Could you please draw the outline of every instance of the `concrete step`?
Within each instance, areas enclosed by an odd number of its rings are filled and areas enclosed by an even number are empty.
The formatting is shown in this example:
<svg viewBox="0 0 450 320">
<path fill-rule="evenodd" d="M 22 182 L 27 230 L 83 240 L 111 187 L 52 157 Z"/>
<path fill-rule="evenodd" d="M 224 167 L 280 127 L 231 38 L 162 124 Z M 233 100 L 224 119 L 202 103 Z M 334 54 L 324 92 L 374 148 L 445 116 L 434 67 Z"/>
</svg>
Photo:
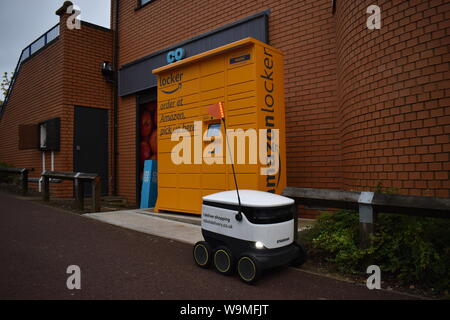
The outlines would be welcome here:
<svg viewBox="0 0 450 320">
<path fill-rule="evenodd" d="M 120 197 L 113 197 L 110 196 L 106 197 L 102 197 L 102 204 L 104 204 L 107 206 L 126 206 L 128 203 L 126 198 Z"/>
</svg>

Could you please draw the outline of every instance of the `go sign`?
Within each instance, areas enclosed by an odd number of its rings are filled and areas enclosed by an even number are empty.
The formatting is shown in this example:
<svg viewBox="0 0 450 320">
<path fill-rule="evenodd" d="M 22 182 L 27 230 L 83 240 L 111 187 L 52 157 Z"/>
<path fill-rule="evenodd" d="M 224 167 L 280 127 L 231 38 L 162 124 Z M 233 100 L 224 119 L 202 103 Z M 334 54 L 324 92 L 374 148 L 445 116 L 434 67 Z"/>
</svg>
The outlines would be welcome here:
<svg viewBox="0 0 450 320">
<path fill-rule="evenodd" d="M 177 50 L 171 51 L 167 54 L 167 63 L 170 64 L 175 63 L 173 62 L 179 61 L 185 58 L 186 54 L 185 50 L 182 48 L 178 48 Z"/>
</svg>

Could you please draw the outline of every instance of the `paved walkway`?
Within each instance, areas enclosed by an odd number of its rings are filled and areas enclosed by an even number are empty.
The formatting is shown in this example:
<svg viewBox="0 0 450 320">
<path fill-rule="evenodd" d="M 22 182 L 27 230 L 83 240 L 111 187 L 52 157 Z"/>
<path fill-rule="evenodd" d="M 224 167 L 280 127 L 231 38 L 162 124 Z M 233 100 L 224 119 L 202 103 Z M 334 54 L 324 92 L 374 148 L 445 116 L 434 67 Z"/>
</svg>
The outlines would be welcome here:
<svg viewBox="0 0 450 320">
<path fill-rule="evenodd" d="M 170 239 L 175 240 L 189 244 L 193 244 L 204 239 L 201 234 L 201 227 L 192 223 L 180 222 L 172 219 L 163 215 L 156 215 L 146 211 L 128 210 L 126 211 L 122 211 L 101 213 L 87 214 L 83 216 L 121 227 L 141 232 L 148 234 Z"/>
<path fill-rule="evenodd" d="M 411 297 L 393 292 L 381 290 L 371 291 L 364 286 L 336 280 L 290 268 L 278 268 L 266 273 L 255 286 L 245 285 L 236 276 L 228 277 L 222 276 L 213 270 L 200 269 L 194 264 L 192 256 L 192 245 L 116 226 L 59 209 L 0 193 L 0 299 L 134 299 L 233 300 L 244 300 L 355 299 L 411 299 Z M 77 265 L 81 270 L 81 291 L 68 291 L 66 284 L 68 278 L 67 267 Z M 136 225 L 144 220 L 136 212 L 133 218 L 124 217 Z M 161 218 L 147 217 L 145 225 L 158 221 L 158 226 L 162 226 Z M 172 230 L 183 230 L 189 226 L 176 223 Z M 136 226 L 145 230 L 151 226 Z M 184 238 L 184 242 L 193 241 Z"/>
</svg>

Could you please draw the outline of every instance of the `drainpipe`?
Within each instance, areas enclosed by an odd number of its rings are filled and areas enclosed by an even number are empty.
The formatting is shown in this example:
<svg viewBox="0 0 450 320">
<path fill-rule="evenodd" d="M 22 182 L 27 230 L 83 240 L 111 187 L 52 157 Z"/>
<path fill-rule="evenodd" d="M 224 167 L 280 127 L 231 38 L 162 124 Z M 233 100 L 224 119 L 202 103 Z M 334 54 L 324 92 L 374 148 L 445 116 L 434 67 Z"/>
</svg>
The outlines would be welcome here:
<svg viewBox="0 0 450 320">
<path fill-rule="evenodd" d="M 113 61 L 115 77 L 113 95 L 113 145 L 114 143 L 113 152 L 113 196 L 118 196 L 118 190 L 117 176 L 118 167 L 117 163 L 118 157 L 118 79 L 119 57 L 119 0 L 115 0 L 115 11 L 114 24 L 113 57 Z"/>
</svg>

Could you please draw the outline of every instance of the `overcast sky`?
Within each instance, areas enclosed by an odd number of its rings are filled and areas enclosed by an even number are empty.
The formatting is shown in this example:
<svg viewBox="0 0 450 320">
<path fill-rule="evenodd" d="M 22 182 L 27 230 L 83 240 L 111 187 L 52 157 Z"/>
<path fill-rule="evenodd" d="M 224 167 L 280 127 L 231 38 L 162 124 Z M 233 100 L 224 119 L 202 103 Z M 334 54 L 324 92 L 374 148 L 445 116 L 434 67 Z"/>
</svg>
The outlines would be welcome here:
<svg viewBox="0 0 450 320">
<path fill-rule="evenodd" d="M 54 12 L 64 4 L 64 0 L 0 0 L 0 76 L 6 71 L 10 72 L 14 71 L 16 65 L 22 50 L 43 34 L 53 26 L 59 22 L 59 18 Z M 81 11 L 81 20 L 89 22 L 109 28 L 110 24 L 110 0 L 71 0 L 74 4 L 80 7 Z"/>
</svg>

